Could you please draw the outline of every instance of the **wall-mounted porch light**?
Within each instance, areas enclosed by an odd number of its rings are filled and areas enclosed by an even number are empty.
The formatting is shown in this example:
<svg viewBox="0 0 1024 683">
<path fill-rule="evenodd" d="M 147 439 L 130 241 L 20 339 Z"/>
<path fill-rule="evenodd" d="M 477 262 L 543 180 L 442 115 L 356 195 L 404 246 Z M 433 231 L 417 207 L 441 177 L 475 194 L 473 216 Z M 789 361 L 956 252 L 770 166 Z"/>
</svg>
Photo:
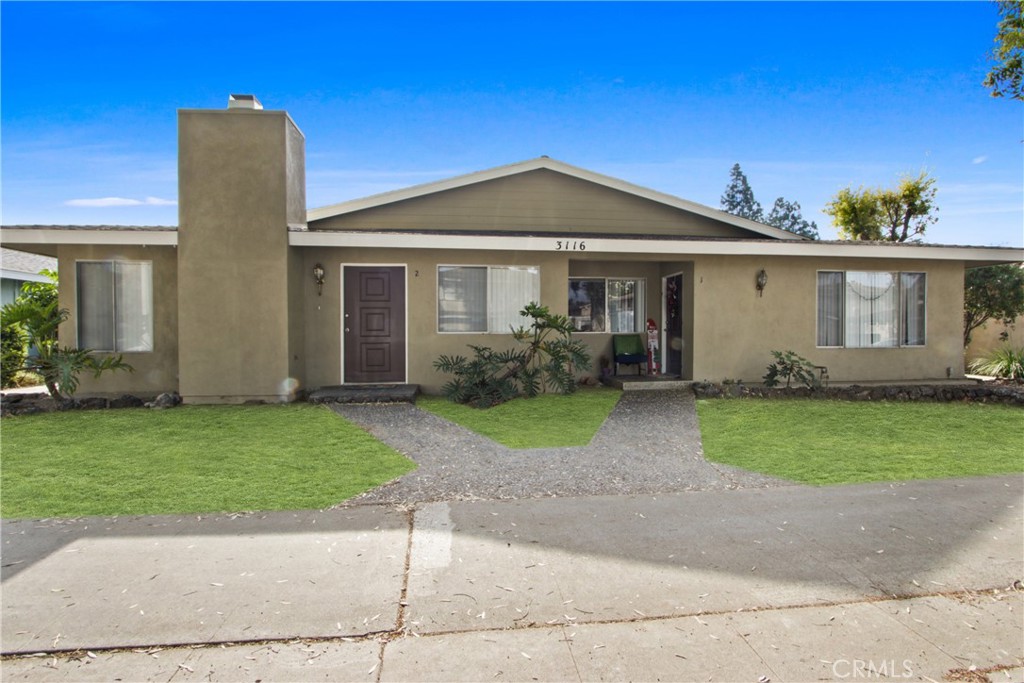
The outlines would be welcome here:
<svg viewBox="0 0 1024 683">
<path fill-rule="evenodd" d="M 767 275 L 765 269 L 762 268 L 757 274 L 755 284 L 756 289 L 758 293 L 759 297 L 763 295 L 763 290 L 765 289 L 767 282 Z"/>
<path fill-rule="evenodd" d="M 317 263 L 313 268 L 313 274 L 314 280 L 318 288 L 318 296 L 322 295 L 322 289 L 325 277 L 325 270 L 321 264 Z"/>
</svg>

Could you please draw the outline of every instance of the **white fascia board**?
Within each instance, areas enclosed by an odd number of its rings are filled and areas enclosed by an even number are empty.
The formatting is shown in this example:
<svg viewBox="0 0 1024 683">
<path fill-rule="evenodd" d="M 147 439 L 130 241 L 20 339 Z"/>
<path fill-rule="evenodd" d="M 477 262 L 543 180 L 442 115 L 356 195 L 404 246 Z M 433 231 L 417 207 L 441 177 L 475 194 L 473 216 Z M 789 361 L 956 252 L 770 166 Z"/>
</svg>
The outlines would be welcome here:
<svg viewBox="0 0 1024 683">
<path fill-rule="evenodd" d="M 743 218 L 671 195 L 546 157 L 541 157 L 516 163 L 356 199 L 324 207 L 308 210 L 307 222 L 350 213 L 509 176 L 540 169 L 546 169 L 709 218 L 766 236 L 784 240 L 807 241 L 806 238 L 787 231 Z"/>
<path fill-rule="evenodd" d="M 178 246 L 178 234 L 176 230 L 149 231 L 145 230 L 100 230 L 78 229 L 20 229 L 0 230 L 0 243 L 7 245 L 15 244 L 32 245 L 91 245 Z"/>
<path fill-rule="evenodd" d="M 466 250 L 528 251 L 617 254 L 702 255 L 738 255 L 791 256 L 978 261 L 995 263 L 1024 261 L 1024 248 L 1011 248 L 849 243 L 842 244 L 811 241 L 652 240 L 642 240 L 623 238 L 582 238 L 556 235 L 539 236 L 445 235 L 417 233 L 345 232 L 308 231 L 289 233 L 289 245 L 299 247 L 395 248 Z"/>
<path fill-rule="evenodd" d="M 22 281 L 41 282 L 50 282 L 49 278 L 40 274 L 7 269 L 0 269 L 0 278 L 5 279 L 9 279 Z"/>
</svg>

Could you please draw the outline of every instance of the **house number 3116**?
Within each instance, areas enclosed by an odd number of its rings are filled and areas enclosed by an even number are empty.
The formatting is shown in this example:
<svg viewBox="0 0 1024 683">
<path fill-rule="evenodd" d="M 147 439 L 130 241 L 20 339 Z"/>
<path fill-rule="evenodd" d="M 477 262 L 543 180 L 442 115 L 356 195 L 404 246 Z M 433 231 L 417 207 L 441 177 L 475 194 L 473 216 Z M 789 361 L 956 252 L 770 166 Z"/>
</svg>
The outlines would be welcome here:
<svg viewBox="0 0 1024 683">
<path fill-rule="evenodd" d="M 556 243 L 556 251 L 585 251 L 586 249 L 585 241 L 579 241 L 557 240 Z"/>
</svg>

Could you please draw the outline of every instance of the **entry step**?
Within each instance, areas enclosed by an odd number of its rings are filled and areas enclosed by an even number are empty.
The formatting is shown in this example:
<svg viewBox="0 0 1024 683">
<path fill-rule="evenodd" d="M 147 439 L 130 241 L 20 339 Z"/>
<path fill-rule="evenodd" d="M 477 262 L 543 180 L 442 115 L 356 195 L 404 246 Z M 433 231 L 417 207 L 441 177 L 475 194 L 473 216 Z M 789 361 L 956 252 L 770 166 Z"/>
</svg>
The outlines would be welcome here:
<svg viewBox="0 0 1024 683">
<path fill-rule="evenodd" d="M 321 387 L 310 394 L 308 398 L 309 402 L 314 404 L 335 403 L 414 403 L 419 390 L 419 384 L 353 384 Z"/>
</svg>

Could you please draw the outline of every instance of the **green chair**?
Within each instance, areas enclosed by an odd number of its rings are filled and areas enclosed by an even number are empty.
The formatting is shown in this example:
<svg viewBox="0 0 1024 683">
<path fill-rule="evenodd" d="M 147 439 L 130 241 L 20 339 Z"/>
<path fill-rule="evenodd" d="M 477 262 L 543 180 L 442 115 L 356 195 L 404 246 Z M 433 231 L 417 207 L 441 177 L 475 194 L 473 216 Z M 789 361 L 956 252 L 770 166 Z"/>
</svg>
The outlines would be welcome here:
<svg viewBox="0 0 1024 683">
<path fill-rule="evenodd" d="M 615 367 L 615 375 L 619 374 L 619 365 L 637 365 L 637 375 L 641 375 L 640 364 L 647 365 L 648 359 L 647 351 L 644 344 L 642 334 L 620 334 L 613 336 L 613 348 Z"/>
</svg>

